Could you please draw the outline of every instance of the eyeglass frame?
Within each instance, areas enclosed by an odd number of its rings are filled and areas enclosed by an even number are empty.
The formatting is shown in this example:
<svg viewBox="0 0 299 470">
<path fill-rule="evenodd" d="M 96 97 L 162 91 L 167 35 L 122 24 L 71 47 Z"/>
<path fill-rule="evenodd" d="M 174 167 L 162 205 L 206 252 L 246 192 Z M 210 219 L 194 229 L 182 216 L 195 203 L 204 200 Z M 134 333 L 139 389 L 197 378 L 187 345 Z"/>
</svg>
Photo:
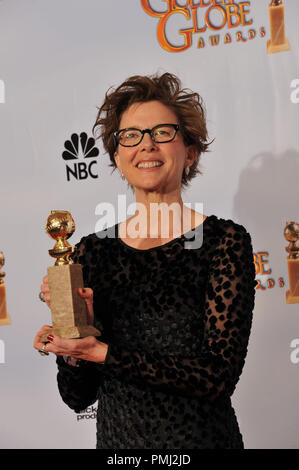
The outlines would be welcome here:
<svg viewBox="0 0 299 470">
<path fill-rule="evenodd" d="M 154 143 L 167 143 L 173 141 L 176 136 L 178 131 L 181 130 L 180 125 L 178 124 L 174 124 L 167 123 L 163 124 L 159 124 L 155 126 L 151 129 L 145 129 L 143 130 L 136 128 L 131 127 L 127 128 L 121 129 L 113 133 L 113 135 L 115 142 L 116 146 L 116 148 L 118 144 L 124 147 L 134 147 L 138 145 L 142 142 L 143 139 L 145 134 L 148 133 Z M 135 130 L 140 131 L 142 135 L 140 140 L 138 143 L 131 145 L 124 145 L 120 142 L 119 137 L 118 137 L 120 133 L 128 130 Z M 157 128 L 162 127 L 164 126 L 171 126 L 175 131 L 174 136 L 169 140 L 168 140 L 161 142 L 157 142 L 153 135 L 153 131 Z"/>
</svg>

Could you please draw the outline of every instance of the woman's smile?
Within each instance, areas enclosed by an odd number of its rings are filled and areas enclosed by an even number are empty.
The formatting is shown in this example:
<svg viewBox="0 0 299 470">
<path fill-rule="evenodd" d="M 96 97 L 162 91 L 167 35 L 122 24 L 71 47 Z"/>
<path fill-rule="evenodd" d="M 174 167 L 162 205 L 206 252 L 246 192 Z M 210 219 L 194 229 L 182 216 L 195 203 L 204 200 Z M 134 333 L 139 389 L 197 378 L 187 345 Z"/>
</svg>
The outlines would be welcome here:
<svg viewBox="0 0 299 470">
<path fill-rule="evenodd" d="M 154 170 L 159 169 L 162 165 L 163 167 L 163 162 L 156 160 L 154 161 L 143 161 L 138 163 L 137 168 L 137 169 L 144 170 Z"/>
</svg>

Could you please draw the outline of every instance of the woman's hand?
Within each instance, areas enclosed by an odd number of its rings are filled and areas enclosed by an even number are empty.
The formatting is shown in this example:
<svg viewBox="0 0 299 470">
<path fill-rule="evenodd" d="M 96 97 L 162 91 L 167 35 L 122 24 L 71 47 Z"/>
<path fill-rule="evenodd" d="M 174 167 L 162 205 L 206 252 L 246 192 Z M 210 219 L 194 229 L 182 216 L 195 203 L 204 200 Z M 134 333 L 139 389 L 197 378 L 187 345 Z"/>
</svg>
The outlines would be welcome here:
<svg viewBox="0 0 299 470">
<path fill-rule="evenodd" d="M 41 341 L 41 337 L 48 332 L 47 341 L 45 351 L 54 353 L 58 356 L 67 356 L 78 359 L 83 359 L 89 361 L 101 363 L 105 361 L 108 348 L 108 345 L 97 340 L 95 337 L 91 336 L 79 339 L 66 339 L 54 334 L 51 326 L 45 324 L 39 331 L 35 337 L 34 342 L 34 349 L 41 350 L 45 343 Z"/>
<path fill-rule="evenodd" d="M 78 291 L 79 295 L 85 300 L 87 307 L 88 314 L 87 323 L 92 325 L 93 323 L 94 314 L 93 307 L 93 290 L 90 288 L 79 288 Z M 50 292 L 48 280 L 48 276 L 47 275 L 43 277 L 42 281 L 43 281 L 40 287 L 40 288 L 44 295 L 44 299 L 49 308 L 51 304 L 50 301 Z"/>
<path fill-rule="evenodd" d="M 43 277 L 42 281 L 43 281 L 40 287 L 41 293 L 42 291 L 44 295 L 44 299 L 48 306 L 49 308 L 50 306 L 50 294 L 48 281 L 48 277 L 47 275 Z"/>
<path fill-rule="evenodd" d="M 66 339 L 54 334 L 51 326 L 45 324 L 39 331 L 35 337 L 34 342 L 34 349 L 41 350 L 45 343 L 41 341 L 41 337 L 48 332 L 48 341 L 45 348 L 46 352 L 51 352 L 57 355 L 67 356 L 79 359 L 101 363 L 105 361 L 108 348 L 108 345 L 99 341 L 95 337 L 90 336 L 80 339 Z M 94 317 L 93 304 L 93 290 L 89 288 L 79 288 L 78 293 L 86 301 L 88 315 L 87 322 L 92 325 Z M 50 293 L 48 281 L 48 276 L 44 276 L 41 290 L 44 294 L 44 297 L 47 304 L 50 308 Z"/>
</svg>

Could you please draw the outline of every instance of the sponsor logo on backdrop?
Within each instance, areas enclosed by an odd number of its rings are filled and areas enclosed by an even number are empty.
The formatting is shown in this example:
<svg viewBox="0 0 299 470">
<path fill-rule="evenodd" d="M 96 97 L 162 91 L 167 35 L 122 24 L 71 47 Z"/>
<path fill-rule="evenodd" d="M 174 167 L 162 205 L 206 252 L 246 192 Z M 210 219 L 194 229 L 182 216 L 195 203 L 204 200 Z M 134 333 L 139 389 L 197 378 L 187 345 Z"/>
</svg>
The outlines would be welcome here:
<svg viewBox="0 0 299 470">
<path fill-rule="evenodd" d="M 5 86 L 4 81 L 0 79 L 0 104 L 6 103 L 5 102 Z"/>
<path fill-rule="evenodd" d="M 294 90 L 291 92 L 290 99 L 293 104 L 298 104 L 299 102 L 299 79 L 293 79 L 290 86 Z"/>
<path fill-rule="evenodd" d="M 157 39 L 162 48 L 169 52 L 181 52 L 190 48 L 194 40 L 197 49 L 202 49 L 206 47 L 215 47 L 221 44 L 246 43 L 251 41 L 256 38 L 262 38 L 266 35 L 264 26 L 255 25 L 254 19 L 251 13 L 251 1 L 219 0 L 141 0 L 141 5 L 146 13 L 153 17 L 158 19 L 157 32 Z M 172 25 L 174 19 L 178 19 L 182 23 L 182 28 L 175 33 L 170 33 L 168 27 Z"/>
<path fill-rule="evenodd" d="M 79 134 L 73 133 L 69 139 L 64 144 L 65 149 L 62 154 L 62 158 L 66 163 L 66 173 L 67 181 L 76 180 L 85 180 L 91 178 L 95 179 L 98 178 L 97 167 L 97 159 L 95 159 L 99 154 L 99 150 L 95 145 L 95 140 L 93 137 L 89 137 L 84 131 Z"/>
<path fill-rule="evenodd" d="M 0 340 L 0 364 L 6 363 L 5 362 L 5 344 L 3 340 Z"/>
<path fill-rule="evenodd" d="M 77 414 L 76 419 L 77 417 L 77 422 L 82 421 L 80 422 L 85 421 L 95 419 L 97 415 L 97 407 L 93 405 L 86 408 L 86 409 Z"/>
<path fill-rule="evenodd" d="M 256 290 L 260 290 L 264 291 L 267 289 L 272 289 L 277 286 L 281 288 L 285 286 L 285 282 L 282 276 L 276 279 L 268 276 L 272 274 L 272 270 L 269 266 L 269 253 L 265 251 L 263 252 L 258 252 L 253 254 L 256 274 L 256 282 L 257 280 Z"/>
</svg>

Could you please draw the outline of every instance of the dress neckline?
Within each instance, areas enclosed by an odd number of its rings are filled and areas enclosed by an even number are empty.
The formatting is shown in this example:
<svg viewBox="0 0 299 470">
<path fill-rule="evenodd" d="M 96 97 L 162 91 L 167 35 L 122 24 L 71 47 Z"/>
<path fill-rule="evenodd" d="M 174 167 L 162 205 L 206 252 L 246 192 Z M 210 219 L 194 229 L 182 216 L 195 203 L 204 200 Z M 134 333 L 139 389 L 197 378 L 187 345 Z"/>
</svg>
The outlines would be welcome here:
<svg viewBox="0 0 299 470">
<path fill-rule="evenodd" d="M 154 250 L 160 249 L 170 245 L 171 244 L 185 236 L 192 231 L 197 230 L 200 226 L 204 226 L 205 222 L 210 218 L 214 216 L 212 215 L 208 216 L 206 216 L 206 217 L 202 223 L 194 227 L 188 231 L 173 239 L 161 245 L 157 245 L 157 246 L 146 249 L 142 249 L 133 247 L 127 244 L 120 238 L 119 233 L 119 226 L 121 222 L 119 222 L 116 226 L 116 237 L 119 242 L 120 243 L 125 247 L 131 250 L 138 252 L 148 252 Z"/>
</svg>

